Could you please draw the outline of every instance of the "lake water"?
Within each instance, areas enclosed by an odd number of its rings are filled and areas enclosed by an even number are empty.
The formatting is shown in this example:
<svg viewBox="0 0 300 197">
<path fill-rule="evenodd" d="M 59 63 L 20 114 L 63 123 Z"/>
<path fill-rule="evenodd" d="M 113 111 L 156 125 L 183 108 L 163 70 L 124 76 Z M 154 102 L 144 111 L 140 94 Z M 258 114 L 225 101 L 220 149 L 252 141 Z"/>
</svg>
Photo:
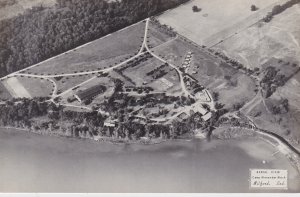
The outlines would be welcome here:
<svg viewBox="0 0 300 197">
<path fill-rule="evenodd" d="M 240 142 L 236 140 L 207 142 L 198 140 L 186 141 L 175 141 L 154 145 L 114 145 L 107 143 L 101 143 L 85 140 L 60 138 L 47 136 L 41 136 L 25 132 L 10 130 L 0 130 L 0 192 L 7 192 L 262 192 L 249 190 L 249 168 L 276 168 L 289 170 L 289 192 L 300 192 L 299 185 L 299 175 L 281 154 L 271 155 L 276 151 L 271 145 L 259 140 L 247 140 Z M 266 164 L 261 163 L 263 159 L 267 160 Z"/>
</svg>

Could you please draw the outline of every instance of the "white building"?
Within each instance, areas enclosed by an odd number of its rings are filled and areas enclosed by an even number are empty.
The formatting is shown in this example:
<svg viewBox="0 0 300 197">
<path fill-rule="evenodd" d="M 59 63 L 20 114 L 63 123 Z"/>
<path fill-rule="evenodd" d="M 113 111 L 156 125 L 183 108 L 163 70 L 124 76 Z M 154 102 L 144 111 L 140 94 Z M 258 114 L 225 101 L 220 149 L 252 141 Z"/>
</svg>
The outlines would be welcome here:
<svg viewBox="0 0 300 197">
<path fill-rule="evenodd" d="M 208 121 L 212 116 L 212 113 L 210 112 L 202 116 L 202 118 L 204 121 Z"/>
</svg>

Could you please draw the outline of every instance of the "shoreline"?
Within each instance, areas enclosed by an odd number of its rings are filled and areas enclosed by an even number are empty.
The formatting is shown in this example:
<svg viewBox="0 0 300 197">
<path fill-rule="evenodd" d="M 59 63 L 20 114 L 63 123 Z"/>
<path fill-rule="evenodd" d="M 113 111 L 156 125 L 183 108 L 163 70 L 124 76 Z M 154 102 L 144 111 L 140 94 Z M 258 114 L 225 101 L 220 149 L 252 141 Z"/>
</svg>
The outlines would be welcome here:
<svg viewBox="0 0 300 197">
<path fill-rule="evenodd" d="M 253 138 L 257 137 L 270 144 L 271 145 L 278 151 L 285 156 L 285 157 L 297 171 L 300 176 L 300 159 L 298 151 L 294 151 L 298 149 L 292 149 L 293 146 L 286 141 L 284 142 L 276 136 L 277 135 L 272 133 L 274 132 L 266 131 L 256 128 L 257 129 L 242 128 L 238 128 L 240 127 L 234 128 L 235 127 L 229 128 L 219 127 L 216 129 L 222 129 L 229 130 L 229 135 L 236 135 L 234 136 L 230 136 L 226 138 L 226 136 L 222 136 L 221 134 L 225 132 L 224 131 L 221 133 L 217 134 L 213 134 L 213 137 L 216 137 L 217 139 L 224 140 L 234 139 L 234 140 L 238 139 L 249 138 L 249 137 Z M 235 129 L 240 130 L 245 130 L 250 131 L 245 133 L 237 132 L 239 133 L 234 132 Z"/>
<path fill-rule="evenodd" d="M 226 140 L 241 140 L 249 138 L 253 138 L 257 137 L 261 138 L 264 142 L 268 143 L 274 147 L 278 151 L 284 155 L 285 157 L 297 171 L 300 176 L 300 162 L 299 153 L 294 151 L 298 149 L 292 149 L 293 146 L 286 141 L 282 143 L 282 139 L 277 138 L 276 135 L 271 132 L 267 132 L 257 128 L 255 129 L 243 128 L 239 128 L 232 127 L 227 129 L 229 129 L 229 133 L 236 129 L 240 130 L 236 133 L 233 134 L 236 136 L 223 137 L 225 136 L 219 135 L 225 133 L 223 132 L 217 134 L 213 133 L 211 136 L 211 139 Z M 0 126 L 0 129 L 7 129 L 5 130 L 13 129 L 19 131 L 45 136 L 51 136 L 61 138 L 66 138 L 82 140 L 87 140 L 90 142 L 103 143 L 103 142 L 115 145 L 133 144 L 144 145 L 156 145 L 161 144 L 165 142 L 169 142 L 181 140 L 206 139 L 207 141 L 207 138 L 188 137 L 184 138 L 172 139 L 164 139 L 160 138 L 154 139 L 149 138 L 149 139 L 130 140 L 122 139 L 115 139 L 111 137 L 97 137 L 99 138 L 91 137 L 74 137 L 61 134 L 57 132 L 51 132 L 47 131 L 35 132 L 30 129 L 11 127 L 6 127 Z M 242 129 L 250 132 L 241 133 Z M 215 129 L 223 129 L 223 127 L 218 127 Z"/>
<path fill-rule="evenodd" d="M 75 137 L 64 135 L 54 132 L 49 132 L 45 133 L 41 132 L 35 132 L 29 129 L 20 128 L 14 127 L 6 127 L 0 126 L 0 129 L 4 129 L 7 130 L 11 129 L 17 131 L 29 133 L 38 135 L 43 136 L 47 136 L 60 138 L 69 139 L 86 140 L 90 142 L 102 143 L 102 142 L 111 144 L 116 145 L 127 144 L 131 144 L 150 145 L 161 144 L 161 143 L 174 140 L 175 139 L 161 139 L 137 140 L 130 140 L 118 139 L 114 139 L 111 137 L 101 137 L 97 139 L 93 138 L 89 138 Z"/>
<path fill-rule="evenodd" d="M 112 162 L 121 157 L 125 165 L 120 165 L 120 171 L 127 170 L 136 169 L 136 167 L 128 167 L 128 162 L 131 163 L 133 158 L 139 157 L 138 161 L 144 161 L 140 170 L 144 168 L 149 169 L 158 164 L 151 159 L 159 157 L 158 161 L 166 165 L 167 161 L 174 162 L 174 173 L 178 172 L 176 169 L 183 165 L 177 165 L 177 162 L 187 162 L 185 165 L 198 165 L 203 167 L 203 161 L 210 164 L 208 169 L 214 169 L 219 166 L 216 170 L 219 170 L 225 180 L 228 174 L 222 171 L 221 161 L 226 166 L 230 165 L 242 166 L 247 165 L 247 168 L 270 169 L 289 169 L 289 180 L 293 182 L 299 183 L 299 173 L 284 155 L 280 153 L 275 155 L 272 154 L 278 149 L 257 136 L 255 137 L 244 137 L 239 140 L 233 139 L 223 140 L 215 138 L 208 142 L 204 139 L 195 140 L 181 139 L 176 139 L 161 141 L 155 144 L 150 144 L 134 143 L 114 143 L 110 141 L 99 141 L 76 138 L 65 139 L 61 136 L 47 135 L 43 136 L 39 134 L 31 132 L 25 129 L 5 128 L 2 127 L 1 132 L 2 139 L 4 144 L 3 149 L 3 154 L 12 155 L 10 159 L 11 163 L 16 163 L 14 159 L 20 152 L 20 147 L 24 147 L 26 158 L 30 155 L 32 155 L 25 166 L 32 166 L 32 162 L 36 164 L 44 161 L 39 158 L 46 154 L 46 158 L 58 157 L 59 158 L 66 158 L 66 163 L 71 165 L 81 157 L 79 166 L 85 167 L 87 160 L 90 166 L 94 166 L 96 161 L 97 165 L 103 166 L 98 169 L 109 168 L 110 164 L 107 163 L 107 159 Z M 65 172 L 65 168 L 66 164 L 58 159 L 59 167 L 54 167 L 49 164 L 49 169 Z M 242 167 L 240 167 L 242 176 L 246 178 L 248 171 Z M 292 192 L 298 191 L 298 187 L 292 182 L 290 188 Z M 189 175 L 191 176 L 200 169 L 191 168 L 195 171 Z M 52 182 L 52 175 L 46 180 Z M 84 172 L 81 167 L 76 172 Z M 162 170 L 165 168 L 155 167 L 153 168 Z M 30 168 L 34 173 L 36 168 Z M 243 183 L 248 182 L 243 177 Z M 188 162 L 187 158 L 194 159 Z M 234 168 L 227 167 L 234 171 Z M 10 152 L 14 150 L 14 155 Z M 228 156 L 232 159 L 227 160 Z M 216 159 L 220 162 L 215 163 Z M 6 147 L 9 149 L 6 153 Z M 241 160 L 238 158 L 246 158 Z M 215 172 L 207 172 L 210 174 Z M 95 173 L 92 170 L 91 174 Z"/>
</svg>

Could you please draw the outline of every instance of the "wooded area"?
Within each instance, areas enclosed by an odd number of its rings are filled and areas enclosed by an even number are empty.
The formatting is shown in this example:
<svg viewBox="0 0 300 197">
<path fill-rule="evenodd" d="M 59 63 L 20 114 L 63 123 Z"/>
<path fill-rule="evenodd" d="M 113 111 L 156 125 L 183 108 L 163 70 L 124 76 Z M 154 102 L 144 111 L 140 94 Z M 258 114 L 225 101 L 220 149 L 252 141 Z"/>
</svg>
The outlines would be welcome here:
<svg viewBox="0 0 300 197">
<path fill-rule="evenodd" d="M 143 19 L 147 17 L 152 16 L 170 8 L 176 7 L 180 4 L 189 1 L 187 0 L 130 0 L 114 1 L 108 2 L 104 0 L 57 0 L 56 6 L 51 8 L 38 7 L 34 7 L 28 10 L 23 14 L 11 19 L 0 21 L 0 76 L 4 76 L 15 71 L 22 69 L 51 57 L 59 54 L 83 44 L 118 30 Z"/>
</svg>

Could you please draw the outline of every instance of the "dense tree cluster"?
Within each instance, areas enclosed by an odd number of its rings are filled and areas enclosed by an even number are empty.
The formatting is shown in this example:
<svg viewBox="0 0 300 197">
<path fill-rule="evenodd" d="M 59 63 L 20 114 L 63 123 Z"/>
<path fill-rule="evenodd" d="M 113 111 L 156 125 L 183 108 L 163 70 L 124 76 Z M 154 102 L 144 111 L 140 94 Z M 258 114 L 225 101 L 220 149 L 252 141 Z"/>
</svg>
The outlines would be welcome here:
<svg viewBox="0 0 300 197">
<path fill-rule="evenodd" d="M 255 11 L 259 9 L 258 8 L 256 5 L 251 5 L 251 11 Z"/>
<path fill-rule="evenodd" d="M 280 71 L 271 66 L 270 66 L 268 67 L 267 67 L 264 73 L 264 75 L 260 83 L 261 86 L 263 91 L 264 96 L 267 98 L 273 94 L 279 86 L 283 86 L 287 80 L 287 77 L 279 72 Z"/>
<path fill-rule="evenodd" d="M 6 105 L 0 105 L 0 125 L 18 126 L 22 125 L 22 127 L 28 126 L 27 127 L 31 126 L 31 119 L 34 118 L 47 115 L 49 110 L 53 111 L 58 109 L 54 104 L 52 105 L 48 104 L 50 103 L 45 102 L 45 98 L 38 98 L 33 100 L 27 99 L 23 98 L 25 99 L 21 99 L 12 101 L 8 101 L 7 100 Z"/>
<path fill-rule="evenodd" d="M 116 1 L 96 0 L 57 0 L 56 6 L 51 8 L 38 7 L 34 7 L 23 14 L 11 19 L 4 20 L 0 22 L 0 77 L 4 75 L 29 66 L 85 43 L 91 41 L 148 17 L 159 13 L 165 10 L 176 6 L 189 0 L 128 0 Z"/>
<path fill-rule="evenodd" d="M 1 0 L 0 3 L 0 8 L 5 8 L 3 7 L 11 6 L 17 3 L 17 0 Z"/>
<path fill-rule="evenodd" d="M 12 127 L 29 129 L 33 132 L 43 134 L 51 134 L 63 136 L 85 138 L 94 139 L 98 137 L 106 137 L 112 140 L 138 140 L 142 137 L 151 138 L 159 138 L 163 139 L 176 138 L 186 133 L 191 131 L 189 122 L 177 122 L 172 125 L 156 124 L 150 121 L 144 122 L 148 124 L 136 122 L 136 118 L 132 117 L 127 117 L 126 121 L 118 120 L 115 127 L 107 127 L 104 123 L 111 118 L 102 115 L 96 111 L 88 112 L 80 112 L 65 110 L 64 106 L 57 105 L 51 102 L 47 102 L 44 98 L 29 99 L 23 98 L 12 101 L 7 101 L 6 105 L 0 105 L 0 126 L 10 126 Z M 124 114 L 126 109 L 124 108 L 114 112 L 117 113 Z"/>
<path fill-rule="evenodd" d="M 277 5 L 273 7 L 272 11 L 267 14 L 268 15 L 263 18 L 264 23 L 265 22 L 270 22 L 272 20 L 273 16 L 274 16 L 281 13 L 287 9 L 288 8 L 289 8 L 298 3 L 300 3 L 300 0 L 290 0 L 285 3 L 281 5 Z"/>
<path fill-rule="evenodd" d="M 200 12 L 202 9 L 195 5 L 192 7 L 193 12 Z"/>
</svg>

